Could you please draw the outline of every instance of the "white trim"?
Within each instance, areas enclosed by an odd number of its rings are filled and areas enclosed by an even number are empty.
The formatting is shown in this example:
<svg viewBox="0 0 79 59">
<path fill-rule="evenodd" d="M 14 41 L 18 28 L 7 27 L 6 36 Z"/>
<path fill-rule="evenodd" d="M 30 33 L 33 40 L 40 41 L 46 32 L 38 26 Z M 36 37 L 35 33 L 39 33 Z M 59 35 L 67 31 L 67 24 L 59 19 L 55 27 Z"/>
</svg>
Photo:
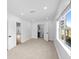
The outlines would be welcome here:
<svg viewBox="0 0 79 59">
<path fill-rule="evenodd" d="M 66 16 L 71 10 L 71 8 L 67 10 L 66 13 L 63 14 L 63 16 Z"/>
<path fill-rule="evenodd" d="M 71 56 L 71 52 L 69 48 L 68 50 L 68 47 L 64 44 L 62 44 L 64 43 L 60 41 L 62 40 L 57 39 L 58 41 L 64 49 L 68 54 L 70 56 Z"/>
<path fill-rule="evenodd" d="M 57 33 L 57 37 L 58 35 L 57 39 L 58 41 L 68 54 L 70 57 L 71 55 L 71 48 L 64 42 L 60 40 L 62 39 L 59 39 L 59 35 L 58 34 L 59 34 L 59 30 Z M 69 11 L 70 13 L 71 9 L 69 9 L 65 12 L 67 13 L 63 13 L 65 14 L 60 17 L 62 17 L 68 14 Z M 58 30 L 58 28 L 56 29 Z"/>
<path fill-rule="evenodd" d="M 54 43 L 54 44 L 56 48 L 56 49 L 59 59 L 62 59 L 59 51 L 55 42 Z"/>
</svg>

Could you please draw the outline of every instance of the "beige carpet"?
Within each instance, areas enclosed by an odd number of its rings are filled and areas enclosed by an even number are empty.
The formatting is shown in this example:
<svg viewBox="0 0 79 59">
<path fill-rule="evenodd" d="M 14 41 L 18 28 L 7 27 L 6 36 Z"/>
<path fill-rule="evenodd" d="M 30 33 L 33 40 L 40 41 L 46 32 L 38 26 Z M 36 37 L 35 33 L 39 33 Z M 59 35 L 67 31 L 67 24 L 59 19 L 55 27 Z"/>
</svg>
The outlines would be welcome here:
<svg viewBox="0 0 79 59">
<path fill-rule="evenodd" d="M 57 53 L 53 43 L 52 42 L 48 42 L 42 39 L 31 39 L 26 42 L 22 44 L 17 46 L 17 47 L 12 49 L 8 51 L 8 57 L 7 55 L 8 59 L 58 59 Z"/>
</svg>

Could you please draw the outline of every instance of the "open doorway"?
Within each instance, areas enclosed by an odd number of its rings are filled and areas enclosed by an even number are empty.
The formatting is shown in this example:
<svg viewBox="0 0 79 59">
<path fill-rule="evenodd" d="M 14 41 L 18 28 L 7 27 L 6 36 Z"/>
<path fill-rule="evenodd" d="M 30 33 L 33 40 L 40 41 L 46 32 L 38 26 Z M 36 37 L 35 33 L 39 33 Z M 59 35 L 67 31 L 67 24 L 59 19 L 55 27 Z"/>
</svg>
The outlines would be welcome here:
<svg viewBox="0 0 79 59">
<path fill-rule="evenodd" d="M 44 39 L 44 24 L 38 24 L 37 29 L 38 27 L 37 33 L 37 37 L 40 38 Z"/>
<path fill-rule="evenodd" d="M 21 44 L 21 23 L 16 22 L 16 45 Z"/>
</svg>

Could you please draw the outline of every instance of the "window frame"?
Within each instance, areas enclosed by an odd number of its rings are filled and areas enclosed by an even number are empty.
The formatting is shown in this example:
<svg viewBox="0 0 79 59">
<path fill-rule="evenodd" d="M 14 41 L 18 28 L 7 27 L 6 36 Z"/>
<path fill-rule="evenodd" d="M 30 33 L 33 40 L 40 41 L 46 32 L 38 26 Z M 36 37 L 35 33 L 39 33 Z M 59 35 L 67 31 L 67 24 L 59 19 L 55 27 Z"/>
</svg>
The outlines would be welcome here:
<svg viewBox="0 0 79 59">
<path fill-rule="evenodd" d="M 70 50 L 71 50 L 71 47 L 67 44 L 66 43 L 66 35 L 64 35 L 64 38 L 62 41 L 61 37 L 60 33 L 61 34 L 60 30 L 61 32 L 60 27 L 60 22 L 63 17 L 64 19 L 64 29 L 66 26 L 65 27 L 66 23 L 66 16 L 71 10 L 71 8 L 69 4 L 68 8 L 65 9 L 63 13 L 59 18 L 58 21 L 59 21 L 59 25 L 57 26 L 59 26 L 57 30 L 59 32 L 57 34 L 60 41 Z M 65 28 L 64 30 L 64 34 L 65 34 Z"/>
<path fill-rule="evenodd" d="M 68 46 L 65 42 L 60 39 L 59 34 L 60 33 L 59 30 L 59 21 L 61 18 L 61 17 L 66 15 L 71 9 L 71 1 L 63 10 L 57 18 L 56 26 L 57 24 L 56 31 L 56 38 L 58 42 L 63 48 L 67 53 L 70 57 L 71 55 L 71 47 Z"/>
</svg>

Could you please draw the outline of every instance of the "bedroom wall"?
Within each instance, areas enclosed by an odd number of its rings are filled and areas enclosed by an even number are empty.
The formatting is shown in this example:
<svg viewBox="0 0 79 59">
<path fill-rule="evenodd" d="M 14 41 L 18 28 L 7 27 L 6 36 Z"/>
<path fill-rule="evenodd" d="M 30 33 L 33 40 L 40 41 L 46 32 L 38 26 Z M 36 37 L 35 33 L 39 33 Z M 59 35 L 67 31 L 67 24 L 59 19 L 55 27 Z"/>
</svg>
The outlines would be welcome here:
<svg viewBox="0 0 79 59">
<path fill-rule="evenodd" d="M 55 46 L 59 57 L 59 59 L 71 59 L 71 57 L 70 52 L 72 52 L 68 49 L 69 48 L 65 46 L 64 43 L 62 43 L 57 34 L 56 35 L 56 39 L 54 41 Z M 60 15 L 61 17 L 61 14 L 69 3 L 71 1 L 69 0 L 62 0 L 62 1 L 58 9 L 57 14 L 55 18 L 56 21 L 56 34 L 58 31 L 57 30 L 58 30 L 57 25 L 57 21 L 59 17 Z M 58 24 L 58 26 L 59 26 L 59 25 Z"/>
<path fill-rule="evenodd" d="M 52 40 L 56 39 L 56 20 L 51 20 L 53 21 L 49 21 L 48 26 L 48 33 L 49 31 L 48 36 L 49 40 L 50 40 L 54 41 Z"/>
<path fill-rule="evenodd" d="M 47 21 L 37 22 L 33 22 L 32 25 L 32 38 L 37 38 L 37 25 L 39 24 L 43 24 L 47 26 L 44 28 L 45 30 L 45 34 L 48 39 L 44 38 L 47 40 L 52 40 L 56 39 L 56 20 L 52 20 L 54 21 Z M 48 32 L 48 33 L 47 34 L 47 32 Z"/>
</svg>

